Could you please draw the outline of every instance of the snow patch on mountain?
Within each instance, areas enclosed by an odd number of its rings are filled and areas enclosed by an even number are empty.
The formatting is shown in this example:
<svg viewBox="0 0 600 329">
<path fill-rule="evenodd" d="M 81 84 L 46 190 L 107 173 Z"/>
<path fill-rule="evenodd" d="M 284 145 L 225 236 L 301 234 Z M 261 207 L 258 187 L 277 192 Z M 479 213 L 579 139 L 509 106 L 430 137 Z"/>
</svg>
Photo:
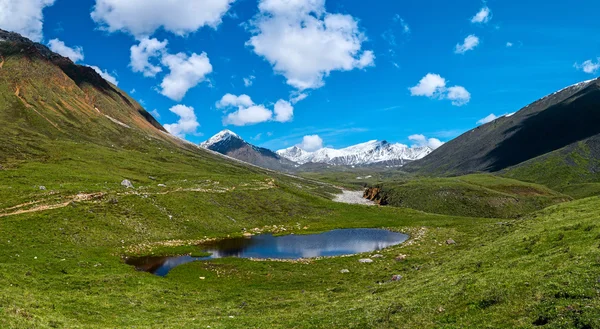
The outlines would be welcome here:
<svg viewBox="0 0 600 329">
<path fill-rule="evenodd" d="M 240 136 L 229 130 L 223 130 L 212 137 L 208 140 L 200 144 L 201 147 L 207 149 L 214 145 L 228 140 L 234 138 L 242 140 Z"/>
<path fill-rule="evenodd" d="M 306 151 L 297 146 L 277 151 L 276 153 L 283 157 L 300 164 L 313 163 L 322 163 L 332 165 L 344 165 L 348 166 L 365 165 L 387 162 L 398 162 L 402 164 L 407 161 L 414 161 L 422 158 L 434 151 L 430 148 L 425 146 L 415 146 L 411 147 L 401 144 L 392 144 L 385 141 L 379 141 L 373 140 L 368 142 L 355 145 L 341 149 L 325 148 L 312 152 Z"/>
</svg>

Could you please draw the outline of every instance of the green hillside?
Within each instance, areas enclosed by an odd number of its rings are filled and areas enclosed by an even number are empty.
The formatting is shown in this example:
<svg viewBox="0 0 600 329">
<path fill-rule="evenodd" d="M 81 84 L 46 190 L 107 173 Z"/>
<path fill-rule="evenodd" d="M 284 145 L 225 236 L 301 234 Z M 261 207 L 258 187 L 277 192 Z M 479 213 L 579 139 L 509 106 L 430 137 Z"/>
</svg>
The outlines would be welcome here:
<svg viewBox="0 0 600 329">
<path fill-rule="evenodd" d="M 449 178 L 414 178 L 399 182 L 393 181 L 386 181 L 376 185 L 369 191 L 373 200 L 386 205 L 415 209 L 427 212 L 440 214 L 476 217 L 503 218 L 512 218 L 536 211 L 557 203 L 569 201 L 570 197 L 553 191 L 543 186 L 531 183 L 525 183 L 517 180 L 504 178 L 487 174 L 478 174 Z"/>
<path fill-rule="evenodd" d="M 517 166 L 509 168 L 501 173 L 504 176 L 543 184 L 563 193 L 570 195 L 576 198 L 598 195 L 600 194 L 600 137 L 594 137 L 580 142 L 531 160 Z"/>
</svg>

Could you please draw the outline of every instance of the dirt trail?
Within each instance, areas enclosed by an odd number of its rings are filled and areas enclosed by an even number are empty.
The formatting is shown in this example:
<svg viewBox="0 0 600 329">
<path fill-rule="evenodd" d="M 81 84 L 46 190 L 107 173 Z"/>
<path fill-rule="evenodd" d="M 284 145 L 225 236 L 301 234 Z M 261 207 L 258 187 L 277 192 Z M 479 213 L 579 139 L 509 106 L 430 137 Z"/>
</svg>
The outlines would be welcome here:
<svg viewBox="0 0 600 329">
<path fill-rule="evenodd" d="M 67 206 L 73 202 L 89 201 L 95 199 L 99 199 L 103 197 L 106 193 L 100 192 L 101 193 L 79 194 L 72 196 L 66 197 L 62 202 L 53 204 L 48 204 L 36 206 L 31 208 L 23 209 L 18 209 L 40 203 L 43 201 L 39 200 L 21 204 L 6 209 L 3 211 L 11 210 L 15 211 L 4 213 L 0 213 L 0 218 L 10 216 L 28 213 L 39 212 L 49 210 L 62 208 Z"/>
<path fill-rule="evenodd" d="M 21 98 L 20 91 L 20 87 L 16 86 L 15 96 L 26 106 L 24 107 L 31 109 L 47 121 L 58 130 L 62 131 L 58 126 L 58 125 L 53 122 L 45 116 L 38 111 L 22 97 Z"/>
<path fill-rule="evenodd" d="M 78 202 L 102 199 L 108 193 L 102 192 L 95 192 L 97 193 L 81 194 L 65 197 L 57 203 L 37 205 L 46 200 L 36 200 L 14 206 L 0 210 L 0 218 L 10 216 L 28 213 L 38 212 L 62 208 L 67 206 L 73 202 Z M 158 192 L 146 192 L 135 190 L 125 192 L 117 193 L 116 196 L 139 195 L 163 195 L 180 192 L 220 193 L 226 193 L 234 191 L 239 187 L 234 186 L 232 187 L 184 188 L 180 187 L 174 189 Z M 240 185 L 240 190 L 245 190 L 256 191 L 276 188 L 274 181 L 269 181 L 265 182 L 254 182 L 253 186 L 246 183 Z M 38 205 L 34 207 L 28 208 L 26 207 Z"/>
</svg>

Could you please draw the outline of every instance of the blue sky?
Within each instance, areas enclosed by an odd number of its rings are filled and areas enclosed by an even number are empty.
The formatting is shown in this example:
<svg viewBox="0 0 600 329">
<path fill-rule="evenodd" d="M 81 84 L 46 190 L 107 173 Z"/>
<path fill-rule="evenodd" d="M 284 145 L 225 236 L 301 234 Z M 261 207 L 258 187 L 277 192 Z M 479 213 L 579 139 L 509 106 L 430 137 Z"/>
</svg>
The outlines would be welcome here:
<svg viewBox="0 0 600 329">
<path fill-rule="evenodd" d="M 230 129 L 257 145 L 278 149 L 301 143 L 305 135 L 318 135 L 325 146 L 342 147 L 374 139 L 407 144 L 426 143 L 429 138 L 447 141 L 476 126 L 478 121 L 492 114 L 497 116 L 513 112 L 546 95 L 571 84 L 596 77 L 600 71 L 600 22 L 597 18 L 600 1 L 582 0 L 576 4 L 559 1 L 523 0 L 518 1 L 436 0 L 403 1 L 321 0 L 217 0 L 194 1 L 172 0 L 170 7 L 160 0 L 0 0 L 0 10 L 13 14 L 0 15 L 0 27 L 22 33 L 65 53 L 71 49 L 78 63 L 96 66 L 118 80 L 118 86 L 140 101 L 146 109 L 160 115 L 157 119 L 179 135 L 193 142 L 201 142 L 224 128 Z M 158 49 L 147 63 L 131 61 L 131 48 L 145 41 Z M 413 135 L 425 135 L 424 139 L 408 138 Z"/>
</svg>

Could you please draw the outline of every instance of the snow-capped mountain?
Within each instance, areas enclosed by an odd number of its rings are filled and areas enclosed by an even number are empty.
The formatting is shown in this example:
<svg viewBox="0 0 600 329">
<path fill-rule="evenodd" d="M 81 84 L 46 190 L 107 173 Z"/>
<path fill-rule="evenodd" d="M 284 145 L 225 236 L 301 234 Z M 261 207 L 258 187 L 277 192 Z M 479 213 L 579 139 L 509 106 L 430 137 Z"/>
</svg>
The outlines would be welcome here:
<svg viewBox="0 0 600 329">
<path fill-rule="evenodd" d="M 300 164 L 315 163 L 322 163 L 332 165 L 357 166 L 377 164 L 404 165 L 407 162 L 418 160 L 430 154 L 433 150 L 428 147 L 411 147 L 401 144 L 392 144 L 385 141 L 378 141 L 374 140 L 368 142 L 359 144 L 342 149 L 325 148 L 312 152 L 306 151 L 296 146 L 277 151 L 277 154 L 289 160 Z"/>
<path fill-rule="evenodd" d="M 256 146 L 249 143 L 233 132 L 229 130 L 223 130 L 212 137 L 208 140 L 200 144 L 201 147 L 226 155 L 251 164 L 270 169 L 282 171 L 292 171 L 296 166 L 296 164 L 267 149 Z"/>
</svg>

